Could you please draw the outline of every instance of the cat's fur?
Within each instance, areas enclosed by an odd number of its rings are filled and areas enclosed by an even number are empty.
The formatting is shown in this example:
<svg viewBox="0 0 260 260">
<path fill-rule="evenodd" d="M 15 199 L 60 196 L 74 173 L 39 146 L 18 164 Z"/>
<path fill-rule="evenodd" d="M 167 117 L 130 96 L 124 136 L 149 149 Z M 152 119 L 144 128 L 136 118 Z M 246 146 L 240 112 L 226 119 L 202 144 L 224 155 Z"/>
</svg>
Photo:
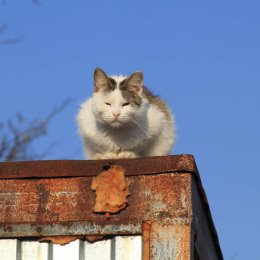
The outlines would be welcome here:
<svg viewBox="0 0 260 260">
<path fill-rule="evenodd" d="M 85 153 L 89 159 L 132 158 L 146 156 L 157 156 L 168 155 L 175 141 L 175 125 L 173 117 L 166 103 L 158 97 L 153 95 L 143 84 L 143 75 L 140 71 L 133 73 L 130 77 L 118 76 L 107 76 L 102 69 L 97 68 L 94 73 L 94 93 L 92 97 L 83 103 L 77 116 L 77 120 L 80 134 L 84 142 Z"/>
</svg>

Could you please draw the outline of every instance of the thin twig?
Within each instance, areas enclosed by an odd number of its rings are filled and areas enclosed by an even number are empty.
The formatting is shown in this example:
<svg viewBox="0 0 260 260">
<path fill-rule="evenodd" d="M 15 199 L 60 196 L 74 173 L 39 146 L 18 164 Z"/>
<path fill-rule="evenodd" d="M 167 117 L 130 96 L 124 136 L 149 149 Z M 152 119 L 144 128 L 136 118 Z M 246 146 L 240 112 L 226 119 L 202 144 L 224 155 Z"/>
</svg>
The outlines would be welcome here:
<svg viewBox="0 0 260 260">
<path fill-rule="evenodd" d="M 37 154 L 33 152 L 32 147 L 32 143 L 39 138 L 48 134 L 48 125 L 51 120 L 60 113 L 71 103 L 71 99 L 66 99 L 58 106 L 54 107 L 52 111 L 44 118 L 42 120 L 36 119 L 33 120 L 28 124 L 25 119 L 21 113 L 16 113 L 16 120 L 9 120 L 4 124 L 0 122 L 0 161 L 15 161 L 26 160 L 41 159 L 45 157 L 53 148 L 58 142 L 51 143 L 43 153 Z"/>
</svg>

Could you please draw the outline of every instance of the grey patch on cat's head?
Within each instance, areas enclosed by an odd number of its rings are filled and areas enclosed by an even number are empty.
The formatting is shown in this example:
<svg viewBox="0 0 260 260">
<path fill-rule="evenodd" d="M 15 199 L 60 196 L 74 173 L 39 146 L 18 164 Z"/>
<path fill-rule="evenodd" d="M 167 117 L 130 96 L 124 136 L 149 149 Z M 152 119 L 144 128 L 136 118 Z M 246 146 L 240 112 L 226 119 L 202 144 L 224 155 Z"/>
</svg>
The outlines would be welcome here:
<svg viewBox="0 0 260 260">
<path fill-rule="evenodd" d="M 142 102 L 142 98 L 141 96 L 143 89 L 143 76 L 142 72 L 139 71 L 134 73 L 131 76 L 124 80 L 119 83 L 119 89 L 121 90 L 122 94 L 122 95 L 125 99 L 126 100 L 130 102 L 130 104 L 140 106 Z"/>
<path fill-rule="evenodd" d="M 100 92 L 98 91 L 109 92 L 115 90 L 117 85 L 116 81 L 112 78 L 107 76 L 105 72 L 100 68 L 96 68 L 94 72 L 94 92 Z"/>
<path fill-rule="evenodd" d="M 109 77 L 108 77 L 109 84 L 108 85 L 107 91 L 114 91 L 116 89 L 117 85 L 117 83 L 113 78 Z"/>
</svg>

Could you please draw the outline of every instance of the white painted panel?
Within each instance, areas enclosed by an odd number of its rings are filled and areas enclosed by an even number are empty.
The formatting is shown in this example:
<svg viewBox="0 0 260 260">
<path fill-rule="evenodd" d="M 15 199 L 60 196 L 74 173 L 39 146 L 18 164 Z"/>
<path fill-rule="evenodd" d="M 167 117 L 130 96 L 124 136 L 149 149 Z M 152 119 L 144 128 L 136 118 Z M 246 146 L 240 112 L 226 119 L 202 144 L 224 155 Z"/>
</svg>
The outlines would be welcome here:
<svg viewBox="0 0 260 260">
<path fill-rule="evenodd" d="M 85 242 L 84 247 L 85 245 L 85 260 L 110 260 L 111 250 L 111 241 L 109 238 L 108 240 L 98 241 L 93 243 Z"/>
<path fill-rule="evenodd" d="M 23 241 L 21 244 L 21 259 L 24 260 L 44 260 L 48 260 L 48 244 L 46 243 L 41 243 L 33 241 Z"/>
<path fill-rule="evenodd" d="M 16 260 L 17 242 L 17 240 L 15 239 L 0 239 L 0 259 L 3 260 Z"/>
<path fill-rule="evenodd" d="M 47 243 L 41 243 L 33 241 L 25 241 L 21 242 L 21 260 L 50 260 L 48 259 L 57 260 L 141 260 L 142 250 L 142 236 L 127 236 L 123 237 L 117 236 L 115 238 L 96 242 L 95 243 L 83 242 L 78 240 L 64 246 L 56 245 L 51 245 Z M 15 257 L 19 256 L 19 253 L 17 255 L 17 250 L 19 251 L 19 244 L 20 242 L 15 239 L 0 239 L 0 260 L 19 260 Z M 52 246 L 49 249 L 48 246 Z M 48 253 L 50 254 L 48 258 Z"/>
<path fill-rule="evenodd" d="M 140 236 L 127 236 L 123 237 L 117 236 L 115 239 L 115 260 L 141 260 L 142 258 L 142 237 Z"/>
<path fill-rule="evenodd" d="M 53 245 L 53 260 L 79 260 L 79 239 L 68 244 L 63 246 L 57 245 Z"/>
</svg>

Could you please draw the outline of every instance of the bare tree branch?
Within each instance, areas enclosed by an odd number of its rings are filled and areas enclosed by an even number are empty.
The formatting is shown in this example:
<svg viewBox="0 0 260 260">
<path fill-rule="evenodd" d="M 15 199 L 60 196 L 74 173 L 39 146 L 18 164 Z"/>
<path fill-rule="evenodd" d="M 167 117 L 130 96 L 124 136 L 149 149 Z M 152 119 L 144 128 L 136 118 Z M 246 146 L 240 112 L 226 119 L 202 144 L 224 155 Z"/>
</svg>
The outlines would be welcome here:
<svg viewBox="0 0 260 260">
<path fill-rule="evenodd" d="M 22 35 L 21 37 L 14 38 L 10 38 L 3 40 L 0 41 L 0 44 L 5 45 L 14 45 L 20 43 L 23 39 Z"/>
<path fill-rule="evenodd" d="M 32 0 L 33 3 L 39 5 L 41 5 L 41 1 L 37 0 Z M 1 0 L 1 5 L 5 5 L 7 2 L 7 0 Z"/>
<path fill-rule="evenodd" d="M 15 161 L 28 160 L 43 159 L 53 148 L 57 143 L 55 142 L 50 144 L 45 151 L 44 150 L 41 154 L 37 154 L 32 151 L 32 143 L 36 140 L 48 134 L 48 126 L 51 120 L 53 119 L 65 109 L 71 101 L 70 99 L 67 99 L 58 106 L 54 107 L 52 111 L 44 118 L 42 120 L 36 119 L 28 123 L 25 119 L 22 114 L 18 113 L 17 112 L 15 120 L 9 120 L 5 123 L 0 123 L 0 161 Z"/>
<path fill-rule="evenodd" d="M 41 6 L 43 4 L 38 0 L 32 0 L 33 3 Z"/>
<path fill-rule="evenodd" d="M 2 34 L 7 30 L 8 26 L 7 24 L 3 24 L 1 25 L 0 26 L 0 34 Z"/>
<path fill-rule="evenodd" d="M 1 40 L 0 38 L 0 44 L 3 45 L 14 45 L 20 43 L 23 39 L 24 37 L 22 36 L 18 36 L 20 37 L 6 37 L 3 39 Z M 7 24 L 3 24 L 1 25 L 0 26 L 0 36 L 4 34 L 7 30 L 8 26 Z M 40 6 L 42 5 L 41 1 L 37 0 L 31 0 L 33 4 Z M 7 2 L 7 0 L 0 0 L 0 6 L 4 6 Z"/>
<path fill-rule="evenodd" d="M 20 37 L 11 37 L 7 38 L 6 36 L 3 40 L 0 40 L 0 44 L 5 45 L 13 45 L 19 43 L 23 40 L 23 36 L 18 36 Z M 0 26 L 0 36 L 4 34 L 8 29 L 9 25 L 7 24 L 3 24 L 1 25 Z"/>
</svg>

